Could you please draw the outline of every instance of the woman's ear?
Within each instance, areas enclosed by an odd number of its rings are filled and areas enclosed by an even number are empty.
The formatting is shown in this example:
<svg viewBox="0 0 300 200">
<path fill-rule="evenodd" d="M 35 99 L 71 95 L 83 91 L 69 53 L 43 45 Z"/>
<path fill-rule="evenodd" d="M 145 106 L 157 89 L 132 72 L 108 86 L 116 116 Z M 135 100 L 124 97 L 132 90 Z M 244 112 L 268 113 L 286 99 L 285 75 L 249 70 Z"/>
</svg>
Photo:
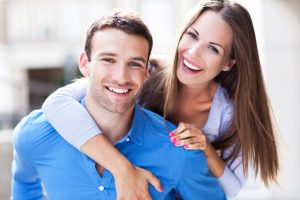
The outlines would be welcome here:
<svg viewBox="0 0 300 200">
<path fill-rule="evenodd" d="M 226 64 L 222 70 L 223 71 L 227 71 L 231 70 L 232 67 L 236 64 L 236 60 L 234 59 L 230 59 L 227 64 Z"/>
<path fill-rule="evenodd" d="M 84 52 L 83 51 L 80 55 L 79 62 L 79 69 L 82 74 L 84 77 L 88 77 L 89 75 L 89 60 L 87 54 Z"/>
</svg>

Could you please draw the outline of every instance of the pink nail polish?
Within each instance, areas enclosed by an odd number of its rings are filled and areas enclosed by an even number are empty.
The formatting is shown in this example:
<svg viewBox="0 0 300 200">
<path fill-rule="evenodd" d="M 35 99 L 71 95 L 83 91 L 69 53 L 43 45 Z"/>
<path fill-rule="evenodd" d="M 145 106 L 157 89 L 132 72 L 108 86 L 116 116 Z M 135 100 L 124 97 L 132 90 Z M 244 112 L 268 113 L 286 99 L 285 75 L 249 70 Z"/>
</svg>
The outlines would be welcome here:
<svg viewBox="0 0 300 200">
<path fill-rule="evenodd" d="M 184 145 L 184 148 L 188 148 L 188 145 Z"/>
<path fill-rule="evenodd" d="M 163 188 L 164 187 L 160 186 L 160 192 L 163 192 Z"/>
<path fill-rule="evenodd" d="M 170 141 L 175 144 L 177 141 L 175 137 L 172 137 L 171 136 Z"/>
<path fill-rule="evenodd" d="M 180 142 L 178 141 L 176 141 L 175 145 L 178 146 L 180 145 Z"/>
<path fill-rule="evenodd" d="M 173 137 L 174 136 L 174 132 L 170 132 L 169 135 L 169 137 Z"/>
</svg>

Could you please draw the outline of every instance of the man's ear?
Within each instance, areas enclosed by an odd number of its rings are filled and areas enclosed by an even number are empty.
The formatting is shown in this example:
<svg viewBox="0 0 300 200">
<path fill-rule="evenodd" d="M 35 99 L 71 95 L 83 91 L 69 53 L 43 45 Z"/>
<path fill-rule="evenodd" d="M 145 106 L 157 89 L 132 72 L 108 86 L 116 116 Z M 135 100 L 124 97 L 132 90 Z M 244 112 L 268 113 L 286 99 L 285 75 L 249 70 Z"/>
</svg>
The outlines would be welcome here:
<svg viewBox="0 0 300 200">
<path fill-rule="evenodd" d="M 83 51 L 80 55 L 79 62 L 79 69 L 82 74 L 84 77 L 88 77 L 89 75 L 89 62 L 87 54 L 84 52 Z"/>
<path fill-rule="evenodd" d="M 231 70 L 232 67 L 236 64 L 236 60 L 234 59 L 230 59 L 227 64 L 226 64 L 222 70 L 223 71 L 227 71 Z"/>
</svg>

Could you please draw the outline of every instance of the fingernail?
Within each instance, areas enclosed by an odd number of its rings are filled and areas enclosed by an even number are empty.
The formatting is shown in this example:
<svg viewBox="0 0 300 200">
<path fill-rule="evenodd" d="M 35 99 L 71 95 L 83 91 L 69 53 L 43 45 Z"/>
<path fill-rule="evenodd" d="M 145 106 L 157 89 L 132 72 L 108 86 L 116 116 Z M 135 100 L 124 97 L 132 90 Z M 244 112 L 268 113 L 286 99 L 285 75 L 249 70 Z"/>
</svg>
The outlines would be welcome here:
<svg viewBox="0 0 300 200">
<path fill-rule="evenodd" d="M 184 148 L 188 148 L 188 145 L 184 145 Z"/>
<path fill-rule="evenodd" d="M 178 146 L 180 145 L 180 141 L 176 141 L 175 145 Z"/>
<path fill-rule="evenodd" d="M 171 136 L 170 141 L 175 144 L 177 141 L 175 137 L 172 137 Z"/>
<path fill-rule="evenodd" d="M 169 137 L 171 137 L 175 135 L 174 132 L 170 132 L 169 135 Z"/>
<path fill-rule="evenodd" d="M 163 192 L 163 186 L 160 186 L 160 192 Z"/>
</svg>

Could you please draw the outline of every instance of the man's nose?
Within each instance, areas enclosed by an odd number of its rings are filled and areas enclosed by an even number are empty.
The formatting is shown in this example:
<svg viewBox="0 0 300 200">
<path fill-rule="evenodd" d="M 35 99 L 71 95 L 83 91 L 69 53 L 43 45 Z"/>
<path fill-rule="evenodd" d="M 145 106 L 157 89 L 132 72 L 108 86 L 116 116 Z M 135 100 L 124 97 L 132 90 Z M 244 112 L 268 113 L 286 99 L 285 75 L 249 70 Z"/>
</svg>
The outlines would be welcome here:
<svg viewBox="0 0 300 200">
<path fill-rule="evenodd" d="M 128 83 L 130 79 L 130 69 L 124 64 L 120 64 L 114 69 L 113 76 L 112 78 L 120 84 Z"/>
</svg>

